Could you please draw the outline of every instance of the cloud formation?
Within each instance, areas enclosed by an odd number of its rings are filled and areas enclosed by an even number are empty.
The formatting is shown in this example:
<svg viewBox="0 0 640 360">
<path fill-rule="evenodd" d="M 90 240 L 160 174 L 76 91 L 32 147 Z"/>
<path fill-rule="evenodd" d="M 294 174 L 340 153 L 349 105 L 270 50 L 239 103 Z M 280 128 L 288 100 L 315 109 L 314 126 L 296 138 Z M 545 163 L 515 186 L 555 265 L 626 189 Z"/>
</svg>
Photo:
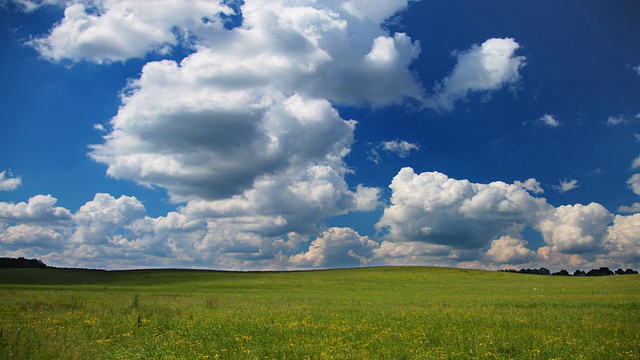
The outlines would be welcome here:
<svg viewBox="0 0 640 360">
<path fill-rule="evenodd" d="M 640 173 L 632 175 L 627 181 L 627 185 L 636 195 L 640 195 Z M 637 170 L 640 166 L 640 155 L 633 160 L 631 165 L 630 168 L 632 170 Z"/>
<path fill-rule="evenodd" d="M 396 175 L 390 186 L 392 191 L 391 202 L 376 226 L 381 232 L 381 246 L 373 252 L 383 263 L 404 264 L 418 264 L 424 262 L 473 266 L 485 266 L 490 263 L 497 267 L 506 265 L 564 267 L 595 266 L 600 263 L 630 264 L 635 262 L 636 251 L 624 256 L 621 249 L 629 249 L 637 243 L 632 238 L 633 231 L 632 227 L 638 216 L 614 216 L 598 203 L 568 205 L 557 207 L 548 204 L 544 198 L 533 196 L 543 193 L 539 183 L 533 179 L 512 184 L 497 182 L 486 184 L 473 183 L 467 180 L 456 180 L 436 171 L 417 174 L 410 168 L 404 168 Z M 525 228 L 533 229 L 541 234 L 544 244 L 537 251 L 528 247 L 528 242 L 523 236 Z"/>
<path fill-rule="evenodd" d="M 397 139 L 395 140 L 387 141 L 383 141 L 379 143 L 373 148 L 368 152 L 368 159 L 372 161 L 378 165 L 381 161 L 380 151 L 394 154 L 401 158 L 405 158 L 409 155 L 412 150 L 419 151 L 420 147 L 417 143 L 410 143 L 404 140 Z"/>
<path fill-rule="evenodd" d="M 300 188 L 288 190 L 305 192 L 316 188 L 310 202 L 298 204 L 287 201 L 296 194 L 281 193 L 281 184 L 261 184 L 273 191 L 253 190 L 242 197 L 212 201 L 193 201 L 166 216 L 148 217 L 142 203 L 134 197 L 98 194 L 75 212 L 54 205 L 57 199 L 39 194 L 25 203 L 0 203 L 0 252 L 21 256 L 36 256 L 58 266 L 81 266 L 111 268 L 181 266 L 232 269 L 269 269 L 320 268 L 341 266 L 422 264 L 483 267 L 540 266 L 559 268 L 595 266 L 602 263 L 623 267 L 638 262 L 636 231 L 640 215 L 612 215 L 600 204 L 552 206 L 539 196 L 542 187 L 533 179 L 511 184 L 500 182 L 485 184 L 453 179 L 438 172 L 416 174 L 409 167 L 400 171 L 391 184 L 392 197 L 377 225 L 380 232 L 375 238 L 364 236 L 349 228 L 315 228 L 308 225 L 319 224 L 325 211 L 337 212 L 335 196 L 341 193 L 330 188 L 331 180 L 322 187 L 301 183 Z M 377 192 L 359 188 L 356 193 L 363 192 L 361 206 L 370 209 L 378 205 Z M 525 227 L 539 232 L 544 244 L 538 249 L 530 248 L 530 241 L 523 236 Z M 20 250 L 29 247 L 28 254 Z M 257 196 L 260 192 L 271 197 Z"/>
<path fill-rule="evenodd" d="M 145 64 L 140 79 L 132 81 L 123 98 L 123 105 L 110 123 L 111 128 L 103 143 L 93 146 L 92 158 L 108 166 L 107 173 L 112 177 L 131 179 L 146 186 L 159 186 L 168 190 L 172 200 L 221 199 L 239 196 L 267 178 L 281 184 L 279 177 L 295 178 L 315 173 L 313 169 L 329 166 L 334 173 L 343 174 L 347 171 L 342 159 L 350 150 L 356 121 L 342 119 L 331 103 L 366 103 L 381 105 L 421 96 L 421 87 L 407 67 L 419 53 L 419 46 L 403 33 L 385 34 L 378 23 L 406 6 L 406 2 L 394 2 L 374 11 L 357 2 L 339 2 L 332 7 L 306 1 L 294 6 L 284 1 L 273 1 L 267 9 L 258 2 L 246 1 L 242 7 L 243 25 L 232 29 L 211 28 L 206 35 L 194 30 L 196 50 L 179 63 L 167 60 Z"/>
<path fill-rule="evenodd" d="M 481 248 L 488 245 L 490 240 L 508 233 L 514 226 L 521 225 L 534 224 L 548 206 L 545 200 L 531 196 L 521 183 L 515 184 L 507 184 L 503 182 L 493 182 L 489 184 L 480 184 L 472 183 L 467 180 L 456 180 L 438 172 L 429 172 L 417 174 L 410 168 L 403 168 L 394 178 L 390 186 L 392 193 L 390 206 L 386 208 L 382 217 L 375 227 L 387 232 L 385 239 L 398 242 L 411 241 L 420 241 L 457 248 Z"/>
<path fill-rule="evenodd" d="M 504 264 L 525 264 L 535 260 L 536 252 L 527 248 L 528 243 L 524 240 L 512 237 L 507 235 L 492 241 L 489 250 L 486 252 L 486 256 L 492 263 L 501 265 Z"/>
<path fill-rule="evenodd" d="M 3 171 L 1 172 L 0 173 L 0 191 L 11 191 L 17 189 L 22 183 L 22 181 L 20 177 L 12 177 L 12 174 L 10 173 L 7 174 L 7 171 Z"/>
<path fill-rule="evenodd" d="M 545 114 L 537 121 L 544 125 L 551 127 L 557 127 L 561 125 L 561 123 L 557 120 L 555 116 L 550 114 Z"/>
<path fill-rule="evenodd" d="M 126 60 L 132 58 L 141 58 L 150 52 L 166 53 L 181 41 L 181 37 L 223 28 L 223 23 L 219 14 L 231 15 L 234 11 L 227 6 L 210 1 L 200 0 L 187 0 L 179 2 L 168 0 L 150 2 L 130 0 L 104 0 L 100 1 L 59 1 L 58 4 L 65 6 L 64 18 L 52 28 L 47 35 L 29 41 L 28 44 L 36 48 L 44 57 L 53 61 L 68 60 L 74 62 L 85 60 L 97 63 Z M 43 5 L 55 3 L 52 1 L 38 2 L 22 1 L 23 8 L 30 10 Z"/>
<path fill-rule="evenodd" d="M 553 185 L 554 189 L 560 193 L 564 193 L 575 189 L 579 187 L 578 182 L 576 179 L 566 179 L 564 180 L 560 180 L 558 185 Z"/>
<path fill-rule="evenodd" d="M 134 58 L 167 58 L 148 62 L 123 90 L 120 109 L 108 124 L 94 126 L 104 139 L 91 147 L 90 158 L 106 166 L 108 176 L 166 190 L 177 208 L 163 216 L 151 217 L 138 198 L 99 193 L 74 212 L 58 206 L 52 195 L 37 195 L 21 203 L 0 202 L 0 251 L 4 254 L 30 254 L 56 265 L 115 268 L 161 266 L 181 266 L 233 269 L 279 269 L 392 264 L 483 265 L 535 264 L 581 266 L 607 260 L 619 264 L 638 261 L 636 230 L 640 216 L 613 216 L 600 204 L 551 206 L 540 196 L 545 192 L 537 180 L 481 183 L 455 179 L 438 172 L 415 173 L 412 168 L 402 168 L 390 183 L 391 197 L 389 205 L 381 203 L 381 189 L 346 182 L 351 170 L 346 161 L 354 143 L 358 120 L 345 118 L 338 111 L 340 105 L 377 107 L 414 102 L 439 111 L 449 111 L 472 94 L 488 95 L 497 90 L 518 85 L 526 58 L 516 54 L 521 46 L 513 38 L 493 38 L 455 54 L 456 66 L 428 95 L 410 67 L 421 53 L 420 43 L 404 33 L 388 31 L 383 22 L 409 6 L 408 0 L 246 1 L 238 9 L 233 3 L 198 0 L 148 2 L 131 0 L 13 0 L 25 12 L 53 4 L 65 8 L 64 17 L 46 33 L 27 42 L 47 60 L 60 64 L 124 62 Z M 325 226 L 325 219 L 355 211 L 370 211 L 383 207 L 385 212 L 376 224 L 377 235 L 365 236 L 352 229 Z M 375 162 L 382 151 L 403 158 L 420 149 L 418 144 L 398 139 L 377 144 L 370 154 Z M 14 190 L 22 181 L 5 171 L 0 173 L 0 190 Z M 544 243 L 540 249 L 533 249 L 524 229 L 538 232 Z M 552 128 L 561 124 L 553 115 L 546 114 L 536 121 Z M 629 186 L 640 195 L 640 173 L 629 178 Z M 560 184 L 562 192 L 578 187 L 576 179 Z M 231 15 L 241 16 L 241 21 L 229 23 Z"/>
<path fill-rule="evenodd" d="M 618 116 L 611 116 L 607 119 L 606 124 L 610 126 L 615 126 L 628 123 L 629 121 L 624 115 L 620 115 Z"/>
<path fill-rule="evenodd" d="M 63 207 L 54 207 L 58 200 L 50 195 L 36 195 L 28 200 L 28 202 L 20 202 L 16 204 L 0 202 L 0 220 L 5 221 L 10 223 L 15 222 L 45 224 L 58 224 L 70 221 L 72 218 L 71 212 Z"/>
<path fill-rule="evenodd" d="M 525 56 L 514 56 L 520 45 L 512 38 L 491 38 L 479 45 L 473 45 L 470 49 L 457 53 L 457 63 L 451 74 L 435 87 L 435 94 L 429 101 L 430 105 L 436 108 L 448 111 L 453 109 L 454 104 L 457 100 L 464 99 L 471 92 L 486 92 L 496 90 L 508 85 L 515 85 L 520 80 L 520 71 L 525 65 Z"/>
<path fill-rule="evenodd" d="M 308 251 L 292 256 L 290 261 L 293 266 L 304 267 L 313 267 L 318 268 L 352 266 L 360 266 L 368 263 L 371 259 L 372 255 L 372 251 L 378 248 L 379 244 L 365 236 L 361 236 L 353 230 L 348 228 L 331 228 L 323 233 L 310 244 Z"/>
</svg>

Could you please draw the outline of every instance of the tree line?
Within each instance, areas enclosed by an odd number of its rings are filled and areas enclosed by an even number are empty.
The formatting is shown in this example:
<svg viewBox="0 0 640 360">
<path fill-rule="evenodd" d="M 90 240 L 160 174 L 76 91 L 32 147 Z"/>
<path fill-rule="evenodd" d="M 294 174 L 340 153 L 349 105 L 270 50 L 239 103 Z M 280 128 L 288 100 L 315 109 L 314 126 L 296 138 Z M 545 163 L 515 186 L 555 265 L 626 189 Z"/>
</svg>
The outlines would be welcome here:
<svg viewBox="0 0 640 360">
<path fill-rule="evenodd" d="M 573 274 L 564 269 L 557 272 L 552 273 L 549 269 L 542 267 L 538 269 L 523 269 L 518 270 L 514 269 L 503 269 L 497 270 L 501 272 L 517 273 L 528 274 L 543 275 L 566 276 L 600 276 L 623 275 L 638 274 L 638 271 L 629 268 L 625 270 L 620 268 L 615 271 L 610 270 L 608 267 L 601 267 L 597 269 L 592 269 L 587 272 L 580 270 L 575 270 Z"/>
<path fill-rule="evenodd" d="M 4 257 L 0 257 L 0 268 L 46 268 L 50 267 L 40 260 L 36 259 L 27 259 L 23 257 L 16 258 Z"/>
</svg>

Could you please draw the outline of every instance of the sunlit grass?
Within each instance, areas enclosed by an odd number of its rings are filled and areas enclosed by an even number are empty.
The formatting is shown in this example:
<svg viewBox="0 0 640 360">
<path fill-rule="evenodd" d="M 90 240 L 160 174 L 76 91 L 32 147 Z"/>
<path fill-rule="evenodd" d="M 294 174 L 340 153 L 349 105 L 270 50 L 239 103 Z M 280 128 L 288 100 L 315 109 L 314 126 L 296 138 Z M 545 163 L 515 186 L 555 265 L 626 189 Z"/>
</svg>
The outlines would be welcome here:
<svg viewBox="0 0 640 360">
<path fill-rule="evenodd" d="M 0 270 L 0 359 L 319 359 L 406 359 L 632 359 L 640 356 L 640 276 L 633 275 L 596 278 L 554 277 L 452 269 L 414 267 L 410 268 L 377 268 L 286 273 L 231 273 L 188 271 L 87 272 L 63 270 Z"/>
</svg>

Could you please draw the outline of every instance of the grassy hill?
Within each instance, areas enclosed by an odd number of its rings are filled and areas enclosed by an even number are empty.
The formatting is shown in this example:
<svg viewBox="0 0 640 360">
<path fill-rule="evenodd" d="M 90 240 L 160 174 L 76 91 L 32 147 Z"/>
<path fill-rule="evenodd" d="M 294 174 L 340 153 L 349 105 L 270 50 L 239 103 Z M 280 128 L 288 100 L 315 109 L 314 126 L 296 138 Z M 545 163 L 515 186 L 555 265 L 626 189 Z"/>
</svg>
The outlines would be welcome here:
<svg viewBox="0 0 640 360">
<path fill-rule="evenodd" d="M 0 269 L 0 358 L 9 359 L 103 359 L 313 359 L 318 358 L 425 359 L 551 359 L 626 359 L 640 356 L 640 275 L 600 277 L 556 277 L 430 267 L 381 267 L 319 271 L 248 273 L 181 270 L 152 270 L 108 271 L 61 269 Z"/>
</svg>

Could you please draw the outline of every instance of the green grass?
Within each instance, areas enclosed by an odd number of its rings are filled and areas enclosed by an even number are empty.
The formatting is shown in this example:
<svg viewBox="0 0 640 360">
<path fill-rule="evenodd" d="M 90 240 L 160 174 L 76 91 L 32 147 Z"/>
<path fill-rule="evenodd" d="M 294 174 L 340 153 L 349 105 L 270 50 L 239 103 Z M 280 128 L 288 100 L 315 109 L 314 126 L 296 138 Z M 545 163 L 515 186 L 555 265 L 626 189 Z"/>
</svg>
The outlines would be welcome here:
<svg viewBox="0 0 640 360">
<path fill-rule="evenodd" d="M 640 357 L 640 276 L 632 275 L 595 278 L 542 276 L 471 270 L 422 267 L 383 267 L 377 268 L 280 273 L 244 273 L 176 270 L 98 271 L 51 269 L 22 269 L 0 270 L 0 359 L 368 359 L 631 359 Z"/>
</svg>

